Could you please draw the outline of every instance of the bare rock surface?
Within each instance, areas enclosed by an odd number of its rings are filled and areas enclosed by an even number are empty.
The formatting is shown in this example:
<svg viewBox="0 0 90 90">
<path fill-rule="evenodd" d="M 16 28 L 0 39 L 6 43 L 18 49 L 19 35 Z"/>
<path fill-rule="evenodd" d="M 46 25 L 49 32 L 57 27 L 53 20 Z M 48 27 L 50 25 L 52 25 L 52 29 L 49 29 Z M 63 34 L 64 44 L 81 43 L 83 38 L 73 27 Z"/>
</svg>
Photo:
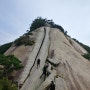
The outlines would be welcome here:
<svg viewBox="0 0 90 90">
<path fill-rule="evenodd" d="M 67 38 L 64 35 L 64 34 L 57 29 L 52 29 L 50 35 L 50 41 L 51 39 L 49 55 L 51 54 L 52 50 L 54 50 L 54 54 L 52 58 L 52 59 L 57 60 L 57 58 L 60 62 L 60 64 L 57 68 L 58 76 L 62 76 L 64 79 L 64 84 L 62 81 L 61 86 L 60 88 L 59 86 L 58 86 L 62 80 L 60 82 L 56 80 L 57 84 L 56 82 L 56 90 L 89 90 L 90 88 L 90 62 L 82 57 L 81 54 L 81 52 L 77 51 L 76 48 L 73 47 L 75 47 L 84 53 L 85 53 L 85 51 L 82 47 L 81 48 L 79 44 L 79 47 L 77 43 L 76 45 L 76 42 L 73 41 L 73 44 L 75 45 L 71 45 Z M 62 85 L 64 89 L 59 89 L 62 88 Z"/>
<path fill-rule="evenodd" d="M 73 40 L 74 39 L 69 38 L 69 41 L 76 51 L 80 53 L 82 55 L 88 52 L 83 48 L 83 47 Z"/>
<path fill-rule="evenodd" d="M 27 80 L 22 87 L 21 90 L 26 90 L 24 89 L 29 90 L 36 90 L 39 86 L 41 83 L 42 81 L 43 83 L 43 80 L 41 81 L 40 77 L 42 73 L 42 69 L 45 64 L 46 59 L 48 54 L 49 42 L 49 33 L 50 29 L 48 27 L 45 29 L 49 29 L 46 31 L 46 34 L 44 40 L 44 41 L 40 50 L 39 54 L 37 58 L 40 58 L 41 62 L 40 64 L 40 68 L 37 69 L 36 65 L 37 67 L 37 63 L 36 62 L 33 68 L 30 73 L 30 75 Z M 42 32 L 44 32 L 43 29 L 42 30 L 41 28 Z M 42 36 L 40 35 L 39 35 L 40 37 Z M 39 42 L 38 43 L 39 45 Z M 34 60 L 34 59 L 33 58 L 33 60 Z M 29 87 L 30 87 L 30 88 L 29 89 Z"/>
<path fill-rule="evenodd" d="M 56 59 L 56 60 L 48 58 L 48 61 L 55 66 L 58 66 L 60 64 L 60 60 Z"/>
<path fill-rule="evenodd" d="M 26 65 L 24 68 L 24 72 L 23 70 L 21 77 L 19 81 L 20 84 L 23 84 L 29 74 L 30 70 L 31 69 L 33 65 L 37 54 L 41 45 L 44 35 L 44 30 L 42 28 L 41 30 L 38 34 L 36 42 L 33 50 L 30 54 Z"/>
<path fill-rule="evenodd" d="M 39 90 L 45 90 L 49 89 L 49 87 L 51 83 L 51 81 L 54 81 L 55 79 L 55 77 L 57 74 L 56 70 L 53 70 L 52 72 L 47 78 L 41 85 L 38 89 Z"/>
<path fill-rule="evenodd" d="M 21 46 L 17 48 L 12 47 L 5 53 L 8 54 L 9 54 L 9 50 L 12 54 L 13 53 L 18 57 L 20 57 L 23 62 L 23 58 L 24 58 L 28 57 L 27 61 L 21 76 L 20 77 L 19 83 L 24 85 L 19 89 L 22 90 L 50 90 L 48 89 L 52 80 L 53 81 L 54 81 L 56 88 L 55 90 L 90 90 L 90 62 L 84 58 L 83 59 L 82 54 L 87 53 L 87 51 L 76 42 L 72 39 L 69 37 L 64 35 L 59 29 L 48 27 L 42 27 L 33 32 L 34 34 L 35 32 L 38 33 L 34 36 L 32 36 L 32 38 L 36 38 L 35 44 L 32 49 L 33 50 L 29 51 L 28 47 Z M 50 72 L 48 76 L 46 78 L 44 82 L 43 76 L 41 79 L 40 77 L 42 73 L 42 69 L 45 64 L 45 63 L 47 59 L 49 64 L 48 71 Z M 39 57 L 41 61 L 40 66 L 37 70 L 37 60 Z M 27 52 L 26 56 L 24 50 L 25 51 L 27 51 L 26 54 Z M 20 55 L 23 54 L 24 56 Z M 46 34 L 45 32 L 46 29 Z M 30 70 L 31 68 L 31 72 Z M 26 78 L 26 82 L 25 80 Z"/>
</svg>

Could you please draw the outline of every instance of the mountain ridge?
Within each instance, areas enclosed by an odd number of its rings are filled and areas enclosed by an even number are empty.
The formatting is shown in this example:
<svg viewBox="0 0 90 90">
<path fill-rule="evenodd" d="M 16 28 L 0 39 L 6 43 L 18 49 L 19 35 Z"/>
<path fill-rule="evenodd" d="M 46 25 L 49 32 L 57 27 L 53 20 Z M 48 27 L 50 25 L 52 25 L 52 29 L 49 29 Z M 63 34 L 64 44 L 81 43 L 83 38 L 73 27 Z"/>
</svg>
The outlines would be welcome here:
<svg viewBox="0 0 90 90">
<path fill-rule="evenodd" d="M 48 86 L 50 85 L 50 81 L 54 80 L 56 85 L 56 90 L 89 90 L 90 88 L 90 75 L 90 62 L 84 58 L 83 59 L 82 54 L 88 53 L 85 49 L 71 38 L 67 36 L 65 36 L 59 29 L 43 26 L 45 27 L 43 27 L 39 28 L 32 32 L 32 33 L 36 33 L 32 35 L 34 36 L 32 37 L 36 37 L 35 40 L 35 44 L 31 46 L 26 46 L 22 45 L 10 51 L 10 47 L 5 53 L 5 55 L 12 54 L 13 54 L 17 57 L 22 59 L 20 60 L 24 62 L 23 63 L 25 63 L 25 66 L 20 75 L 17 79 L 19 83 L 19 84 L 23 84 L 21 90 L 25 90 L 25 88 L 27 88 L 26 90 L 47 90 Z M 37 51 L 36 51 L 40 46 L 40 42 L 42 42 L 42 40 L 44 32 L 44 28 L 46 29 L 47 36 L 44 38 L 46 38 L 43 45 L 42 46 L 43 50 L 42 48 L 40 52 L 38 53 L 40 53 L 37 58 L 37 59 L 39 58 L 41 59 L 43 63 L 42 62 L 39 71 L 36 67 L 36 62 L 35 65 L 31 72 L 29 72 L 30 65 L 32 66 L 31 64 L 33 64 L 32 59 L 35 60 L 34 57 L 36 56 L 34 56 Z M 46 59 L 48 59 L 49 65 L 49 69 L 50 75 L 47 77 L 45 81 L 39 79 L 39 75 L 42 73 L 42 69 L 45 63 Z M 26 81 L 23 81 L 22 83 L 19 81 L 20 79 L 21 78 Z M 38 70 L 38 75 L 38 76 L 33 73 L 36 72 L 36 74 Z M 15 53 L 20 54 L 20 57 L 19 55 L 15 55 Z M 51 65 L 53 68 L 53 70 L 50 69 Z M 36 39 L 40 37 L 42 39 Z M 29 74 L 30 74 L 32 78 L 30 78 Z M 21 60 L 24 58 L 23 57 L 27 59 Z M 46 44 L 49 44 L 49 47 L 47 47 L 48 45 Z M 36 83 L 36 84 L 34 87 L 34 83 Z M 38 48 L 36 49 L 35 48 L 36 46 Z M 27 70 L 27 74 L 25 73 Z M 29 54 L 34 53 L 31 55 Z M 33 50 L 35 49 L 35 52 Z M 12 52 L 12 53 L 9 52 L 13 51 Z M 46 55 L 46 56 L 44 55 L 45 53 Z M 27 80 L 24 79 L 27 78 Z M 11 48 L 12 49 L 13 45 Z M 42 56 L 41 54 L 42 52 Z M 30 63 L 29 65 L 29 61 Z M 27 66 L 28 63 L 28 67 Z M 26 70 L 25 68 L 26 66 Z M 26 53 L 26 56 L 25 55 Z M 34 58 L 31 58 L 32 57 Z M 26 61 L 26 64 L 25 62 Z M 55 65 L 57 66 L 54 66 Z M 30 84 L 31 83 L 33 84 Z"/>
</svg>

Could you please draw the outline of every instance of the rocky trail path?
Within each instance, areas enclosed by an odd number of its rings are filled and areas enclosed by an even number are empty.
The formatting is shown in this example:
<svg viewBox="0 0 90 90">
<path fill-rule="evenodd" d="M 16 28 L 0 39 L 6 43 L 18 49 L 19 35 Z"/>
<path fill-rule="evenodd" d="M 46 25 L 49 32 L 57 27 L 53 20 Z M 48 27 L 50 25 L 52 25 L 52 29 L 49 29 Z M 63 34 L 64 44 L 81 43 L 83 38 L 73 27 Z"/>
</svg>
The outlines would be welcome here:
<svg viewBox="0 0 90 90">
<path fill-rule="evenodd" d="M 36 88 L 38 88 L 41 84 L 43 81 L 43 79 L 40 79 L 40 77 L 42 73 L 42 69 L 45 64 L 46 59 L 48 55 L 49 43 L 49 36 L 50 28 L 46 27 L 48 28 L 42 28 L 42 31 L 41 31 L 43 35 L 38 35 L 42 38 L 43 37 L 42 41 L 41 39 L 41 44 L 39 43 L 40 41 L 40 39 L 38 43 L 40 44 L 39 49 L 33 63 L 33 66 L 31 67 L 32 69 L 31 68 L 30 73 L 28 69 L 29 74 L 27 78 L 26 76 L 27 79 L 25 79 L 25 82 L 23 78 L 20 80 L 24 81 L 22 88 L 19 90 L 36 90 Z M 35 61 L 39 58 L 41 60 L 40 65 L 40 66 L 37 70 L 37 61 Z M 28 68 L 24 69 L 27 70 L 27 69 Z M 46 30 L 47 29 L 49 30 Z M 23 77 L 23 74 L 22 75 Z"/>
</svg>

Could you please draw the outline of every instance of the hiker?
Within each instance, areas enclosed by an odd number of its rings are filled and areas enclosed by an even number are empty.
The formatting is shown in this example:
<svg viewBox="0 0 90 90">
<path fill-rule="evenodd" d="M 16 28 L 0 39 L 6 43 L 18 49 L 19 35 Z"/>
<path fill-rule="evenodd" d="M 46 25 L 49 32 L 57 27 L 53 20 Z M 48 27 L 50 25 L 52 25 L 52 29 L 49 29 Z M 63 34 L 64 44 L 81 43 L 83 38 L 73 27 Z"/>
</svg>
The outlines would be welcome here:
<svg viewBox="0 0 90 90">
<path fill-rule="evenodd" d="M 45 64 L 43 68 L 43 72 L 41 76 L 40 75 L 40 79 L 44 74 L 44 81 L 46 79 L 47 73 L 47 64 Z"/>
<path fill-rule="evenodd" d="M 47 62 L 45 62 L 46 69 L 47 68 L 49 67 L 49 63 Z"/>
<path fill-rule="evenodd" d="M 50 88 L 50 90 L 55 90 L 55 85 L 53 81 L 51 81 Z"/>
<path fill-rule="evenodd" d="M 40 68 L 40 59 L 37 59 L 37 69 L 39 65 Z"/>
<path fill-rule="evenodd" d="M 47 61 L 45 64 L 47 69 L 46 75 L 47 77 L 50 73 L 48 70 L 49 64 Z"/>
</svg>

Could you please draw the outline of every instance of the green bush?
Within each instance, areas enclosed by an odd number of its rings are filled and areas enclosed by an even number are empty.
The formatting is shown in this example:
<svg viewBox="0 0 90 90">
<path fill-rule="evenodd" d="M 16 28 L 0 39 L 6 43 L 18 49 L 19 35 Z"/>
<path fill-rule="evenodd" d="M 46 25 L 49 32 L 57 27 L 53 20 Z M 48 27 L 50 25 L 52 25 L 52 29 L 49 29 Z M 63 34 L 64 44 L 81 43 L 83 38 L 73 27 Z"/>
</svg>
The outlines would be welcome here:
<svg viewBox="0 0 90 90">
<path fill-rule="evenodd" d="M 29 36 L 27 35 L 23 36 L 22 36 L 14 41 L 14 43 L 17 45 L 15 46 L 26 45 L 24 46 L 29 45 L 33 45 L 34 43 L 34 41 L 29 39 Z"/>
<path fill-rule="evenodd" d="M 47 24 L 48 22 L 50 24 L 52 28 L 56 28 L 60 30 L 64 33 L 65 33 L 65 32 L 62 26 L 58 25 L 53 22 L 53 20 L 47 20 Z"/>
<path fill-rule="evenodd" d="M 32 41 L 28 41 L 30 42 L 26 42 L 25 45 L 25 46 L 30 45 L 30 46 L 34 44 L 36 42 Z"/>
<path fill-rule="evenodd" d="M 4 66 L 3 67 L 2 69 L 1 67 L 0 73 L 1 77 L 0 78 L 4 76 L 6 77 L 7 76 L 12 72 L 15 70 L 19 70 L 24 67 L 22 66 L 24 65 L 22 65 L 20 60 L 17 58 L 13 56 L 15 55 L 10 55 L 6 56 L 4 55 L 0 55 L 0 65 Z"/>
<path fill-rule="evenodd" d="M 29 32 L 28 31 L 28 35 L 33 35 L 33 33 Z"/>
<path fill-rule="evenodd" d="M 5 44 L 0 46 L 0 54 L 3 54 L 11 47 L 12 43 L 12 42 Z"/>
<path fill-rule="evenodd" d="M 32 23 L 30 27 L 30 31 L 29 32 L 33 31 L 38 28 L 42 26 L 46 26 L 46 24 L 48 24 L 53 28 L 57 28 L 61 30 L 65 35 L 67 35 L 67 31 L 64 31 L 63 27 L 54 23 L 53 20 L 47 20 L 46 18 L 44 19 L 41 17 L 39 17 L 35 19 Z"/>
<path fill-rule="evenodd" d="M 47 20 L 40 17 L 39 17 L 35 19 L 32 23 L 30 27 L 30 31 L 32 31 L 42 26 L 45 26 L 46 21 Z"/>
<path fill-rule="evenodd" d="M 5 77 L 1 79 L 0 80 L 0 90 L 18 90 L 17 86 L 14 84 L 12 84 L 12 82 L 6 78 Z"/>
<path fill-rule="evenodd" d="M 89 60 L 90 60 L 90 54 L 86 54 L 82 55 L 83 57 Z"/>
</svg>

